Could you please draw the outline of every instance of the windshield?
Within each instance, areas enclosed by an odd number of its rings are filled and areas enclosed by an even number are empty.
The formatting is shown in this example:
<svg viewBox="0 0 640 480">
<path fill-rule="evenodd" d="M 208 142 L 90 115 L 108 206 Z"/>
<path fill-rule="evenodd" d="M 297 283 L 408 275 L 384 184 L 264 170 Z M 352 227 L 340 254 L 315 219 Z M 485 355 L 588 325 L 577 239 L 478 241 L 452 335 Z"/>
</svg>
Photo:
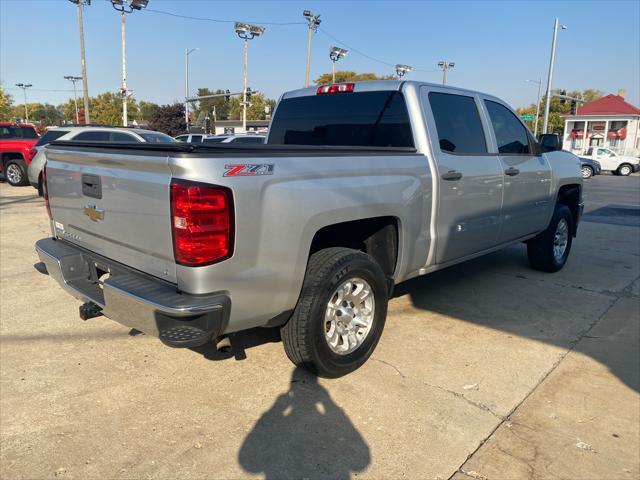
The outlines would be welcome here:
<svg viewBox="0 0 640 480">
<path fill-rule="evenodd" d="M 28 126 L 19 126 L 0 126 L 0 139 L 37 139 L 38 137 L 37 133 L 34 127 Z"/>
<path fill-rule="evenodd" d="M 69 133 L 69 130 L 49 130 L 36 142 L 35 146 L 41 146 L 46 145 L 56 140 L 67 133 Z"/>
<path fill-rule="evenodd" d="M 290 98 L 282 100 L 276 110 L 267 143 L 271 144 L 382 147 L 414 147 L 413 137 L 407 109 L 403 95 L 396 91 L 375 91 L 373 92 L 326 94 Z"/>
<path fill-rule="evenodd" d="M 158 132 L 135 132 L 140 136 L 148 143 L 175 143 L 176 139 L 165 134 Z"/>
</svg>

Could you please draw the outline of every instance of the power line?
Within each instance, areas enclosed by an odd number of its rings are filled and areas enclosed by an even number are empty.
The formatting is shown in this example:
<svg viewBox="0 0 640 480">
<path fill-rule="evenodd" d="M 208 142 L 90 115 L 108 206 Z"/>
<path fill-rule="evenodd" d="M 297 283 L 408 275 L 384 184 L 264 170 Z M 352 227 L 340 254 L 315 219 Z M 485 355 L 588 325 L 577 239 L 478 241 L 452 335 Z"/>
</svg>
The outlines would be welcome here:
<svg viewBox="0 0 640 480">
<path fill-rule="evenodd" d="M 170 16 L 185 19 L 200 21 L 205 21 L 217 23 L 226 23 L 235 24 L 238 20 L 218 19 L 202 17 L 197 17 L 178 14 L 173 13 L 165 11 L 152 9 L 147 8 L 146 11 Z M 248 23 L 257 23 L 263 25 L 281 26 L 300 25 L 306 25 L 306 22 L 245 22 Z"/>
<path fill-rule="evenodd" d="M 72 90 L 50 89 L 48 89 L 30 88 L 32 89 L 29 89 L 33 92 L 37 91 L 42 92 L 66 92 L 71 93 L 74 91 Z M 10 87 L 4 87 L 5 90 L 20 90 L 20 88 Z"/>
</svg>

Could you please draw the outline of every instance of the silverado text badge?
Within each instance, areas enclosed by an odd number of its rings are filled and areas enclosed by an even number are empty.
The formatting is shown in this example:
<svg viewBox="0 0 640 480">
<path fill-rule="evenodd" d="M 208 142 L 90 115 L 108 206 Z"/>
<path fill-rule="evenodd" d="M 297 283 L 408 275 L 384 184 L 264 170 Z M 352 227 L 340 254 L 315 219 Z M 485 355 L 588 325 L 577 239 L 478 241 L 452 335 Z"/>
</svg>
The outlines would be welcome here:
<svg viewBox="0 0 640 480">
<path fill-rule="evenodd" d="M 99 220 L 103 220 L 104 218 L 105 213 L 104 209 L 100 209 L 98 208 L 94 205 L 88 205 L 84 207 L 84 209 L 83 213 L 88 216 L 92 221 L 96 222 Z"/>
<path fill-rule="evenodd" d="M 229 165 L 225 165 L 226 170 L 223 176 L 227 177 L 234 176 L 245 176 L 268 175 L 273 175 L 274 168 L 274 164 L 231 164 Z"/>
</svg>

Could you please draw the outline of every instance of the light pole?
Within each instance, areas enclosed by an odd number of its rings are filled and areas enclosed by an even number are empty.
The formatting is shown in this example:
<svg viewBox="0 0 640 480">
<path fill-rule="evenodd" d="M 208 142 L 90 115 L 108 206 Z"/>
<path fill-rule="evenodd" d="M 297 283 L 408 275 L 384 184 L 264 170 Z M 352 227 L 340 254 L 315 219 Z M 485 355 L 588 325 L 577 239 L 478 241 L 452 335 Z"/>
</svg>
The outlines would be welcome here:
<svg viewBox="0 0 640 480">
<path fill-rule="evenodd" d="M 23 89 L 24 97 L 25 118 L 25 123 L 28 123 L 28 114 L 27 99 L 27 95 L 26 90 L 31 87 L 32 87 L 32 84 L 16 83 L 15 85 L 20 88 Z"/>
<path fill-rule="evenodd" d="M 321 22 L 320 18 L 320 14 L 314 15 L 310 10 L 304 10 L 303 15 L 308 21 L 308 39 L 307 60 L 306 65 L 305 88 L 309 87 L 310 67 L 311 48 L 312 42 L 312 33 L 316 32 Z"/>
<path fill-rule="evenodd" d="M 332 83 L 336 83 L 336 62 L 342 58 L 346 57 L 348 50 L 344 49 L 334 46 L 330 47 L 330 53 L 329 55 L 332 62 Z"/>
<path fill-rule="evenodd" d="M 243 83 L 243 129 L 246 133 L 247 115 L 247 72 L 248 50 L 248 41 L 263 34 L 265 30 L 265 27 L 237 22 L 235 24 L 235 31 L 240 38 L 243 39 L 244 49 Z"/>
<path fill-rule="evenodd" d="M 438 67 L 443 70 L 443 85 L 447 85 L 447 73 L 448 69 L 452 68 L 455 66 L 455 62 L 441 61 L 438 62 Z"/>
<path fill-rule="evenodd" d="M 411 72 L 412 71 L 412 67 L 407 65 L 400 64 L 396 64 L 395 68 L 396 70 L 396 74 L 401 78 L 407 73 Z"/>
<path fill-rule="evenodd" d="M 85 52 L 83 26 L 83 15 L 82 8 L 84 4 L 88 6 L 91 4 L 91 0 L 68 0 L 72 3 L 76 4 L 77 10 L 77 15 L 79 28 L 81 57 L 81 70 L 83 82 L 83 99 L 84 107 L 85 125 L 90 123 L 88 83 L 86 69 Z"/>
<path fill-rule="evenodd" d="M 123 127 L 128 125 L 127 103 L 129 95 L 132 92 L 128 90 L 126 79 L 126 53 L 125 30 L 125 13 L 131 13 L 135 10 L 141 10 L 147 6 L 149 0 L 127 0 L 126 5 L 125 4 L 125 0 L 111 0 L 113 8 L 121 13 L 121 31 L 122 53 L 122 85 L 120 89 L 123 101 L 123 113 L 122 117 L 123 121 Z"/>
<path fill-rule="evenodd" d="M 191 49 L 185 48 L 185 121 L 187 132 L 191 131 L 190 130 L 189 113 L 189 104 L 187 100 L 189 96 L 189 55 L 195 51 L 199 50 L 199 48 L 195 48 Z"/>
<path fill-rule="evenodd" d="M 73 84 L 74 98 L 75 114 L 76 120 L 76 124 L 80 124 L 79 118 L 79 114 L 77 101 L 76 82 L 83 79 L 83 77 L 75 76 L 64 76 L 64 79 L 71 81 Z"/>
<path fill-rule="evenodd" d="M 541 79 L 537 79 L 539 80 L 525 80 L 530 83 L 534 83 L 538 85 L 538 92 L 536 106 L 536 114 L 535 121 L 534 134 L 534 138 L 537 138 L 538 125 L 539 121 L 540 104 L 541 86 L 542 82 Z"/>
<path fill-rule="evenodd" d="M 550 105 L 551 95 L 552 81 L 555 59 L 557 37 L 558 25 L 558 20 L 557 16 L 554 20 L 554 27 L 553 32 L 551 53 L 549 67 L 547 83 L 546 96 L 545 109 L 542 133 L 547 133 L 548 123 L 548 118 Z M 568 27 L 562 25 L 560 29 L 564 30 Z"/>
</svg>

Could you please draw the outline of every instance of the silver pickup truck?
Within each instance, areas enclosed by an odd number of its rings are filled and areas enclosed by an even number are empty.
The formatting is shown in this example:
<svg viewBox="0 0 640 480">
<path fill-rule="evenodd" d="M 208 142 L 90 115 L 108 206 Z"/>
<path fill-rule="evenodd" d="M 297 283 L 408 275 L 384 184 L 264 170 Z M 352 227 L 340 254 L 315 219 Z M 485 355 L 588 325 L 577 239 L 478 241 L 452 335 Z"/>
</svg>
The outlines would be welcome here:
<svg viewBox="0 0 640 480">
<path fill-rule="evenodd" d="M 79 308 L 83 319 L 102 315 L 156 337 L 171 347 L 193 347 L 223 338 L 230 333 L 259 326 L 280 327 L 285 351 L 292 362 L 327 377 L 339 377 L 359 367 L 371 355 L 382 333 L 393 285 L 519 242 L 526 242 L 531 267 L 553 273 L 565 265 L 583 208 L 579 158 L 552 145 L 539 144 L 506 103 L 492 96 L 461 89 L 411 81 L 383 81 L 329 85 L 284 93 L 275 110 L 265 145 L 135 144 L 56 142 L 46 148 L 45 200 L 51 219 L 51 237 L 37 241 L 38 269 L 54 278 L 68 292 L 85 303 Z"/>
</svg>

